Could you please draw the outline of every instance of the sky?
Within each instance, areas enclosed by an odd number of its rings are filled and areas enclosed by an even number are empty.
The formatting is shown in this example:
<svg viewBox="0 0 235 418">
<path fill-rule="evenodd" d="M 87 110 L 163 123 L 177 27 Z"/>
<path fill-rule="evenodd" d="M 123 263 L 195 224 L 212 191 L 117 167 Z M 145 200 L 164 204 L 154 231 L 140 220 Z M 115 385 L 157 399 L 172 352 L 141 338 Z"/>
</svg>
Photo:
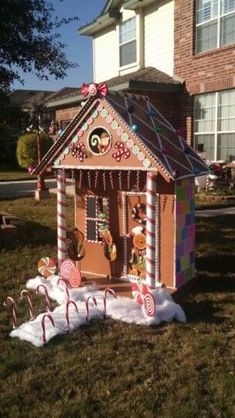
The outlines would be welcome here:
<svg viewBox="0 0 235 418">
<path fill-rule="evenodd" d="M 92 81 L 92 38 L 87 36 L 81 36 L 78 31 L 78 28 L 92 21 L 99 14 L 106 2 L 106 0 L 65 0 L 61 2 L 58 0 L 51 0 L 58 16 L 61 17 L 78 16 L 80 20 L 63 26 L 59 31 L 62 37 L 61 41 L 68 45 L 65 49 L 65 51 L 68 60 L 79 64 L 79 67 L 68 71 L 66 78 L 59 80 L 52 78 L 48 81 L 40 80 L 35 76 L 31 74 L 26 75 L 20 72 L 19 73 L 24 79 L 24 85 L 18 82 L 13 83 L 13 89 L 22 89 L 49 90 L 58 90 L 64 87 L 80 87 L 83 82 L 88 82 Z"/>
</svg>

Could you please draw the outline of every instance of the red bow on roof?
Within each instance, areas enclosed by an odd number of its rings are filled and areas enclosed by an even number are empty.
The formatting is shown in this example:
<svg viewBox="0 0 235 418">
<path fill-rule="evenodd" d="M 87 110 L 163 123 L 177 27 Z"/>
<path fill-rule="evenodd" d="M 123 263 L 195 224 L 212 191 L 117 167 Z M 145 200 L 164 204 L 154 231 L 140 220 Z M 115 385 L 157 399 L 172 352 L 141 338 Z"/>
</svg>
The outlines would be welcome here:
<svg viewBox="0 0 235 418">
<path fill-rule="evenodd" d="M 100 94 L 104 96 L 106 96 L 108 93 L 108 88 L 106 84 L 105 83 L 101 83 L 97 85 L 96 83 L 86 84 L 83 83 L 81 90 L 82 95 L 85 97 L 89 95 L 91 96 L 95 96 L 96 94 Z"/>
</svg>

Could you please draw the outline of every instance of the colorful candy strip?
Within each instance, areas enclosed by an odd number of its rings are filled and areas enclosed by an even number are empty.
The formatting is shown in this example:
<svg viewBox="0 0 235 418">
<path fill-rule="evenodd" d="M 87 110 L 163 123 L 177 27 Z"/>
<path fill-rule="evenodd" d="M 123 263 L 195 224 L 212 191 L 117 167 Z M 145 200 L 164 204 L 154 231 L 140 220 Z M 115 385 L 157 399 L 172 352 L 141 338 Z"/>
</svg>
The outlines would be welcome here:
<svg viewBox="0 0 235 418">
<path fill-rule="evenodd" d="M 32 302 L 32 297 L 30 293 L 25 289 L 21 291 L 21 298 L 25 298 L 24 297 L 27 299 L 29 310 L 30 319 L 34 319 L 35 317 L 34 310 Z"/>
<path fill-rule="evenodd" d="M 114 290 L 109 288 L 106 288 L 104 294 L 104 317 L 106 317 L 106 311 L 107 299 L 107 295 L 110 294 L 115 298 L 117 298 L 117 296 Z"/>
<path fill-rule="evenodd" d="M 75 308 L 75 309 L 78 314 L 78 309 L 77 305 L 74 301 L 70 300 L 68 300 L 66 304 L 66 320 L 68 333 L 70 328 L 69 312 L 69 306 L 72 304 Z"/>
<path fill-rule="evenodd" d="M 40 284 L 39 286 L 38 284 L 36 291 L 37 293 L 44 294 L 47 307 L 47 310 L 50 311 L 51 311 L 51 306 L 48 293 L 46 286 L 42 284 Z M 41 292 L 40 289 L 43 289 Z"/>
<path fill-rule="evenodd" d="M 55 326 L 55 324 L 53 319 L 51 315 L 49 314 L 45 314 L 42 318 L 41 324 L 42 330 L 42 337 L 43 343 L 44 343 L 48 342 L 46 341 L 46 337 L 45 322 L 46 318 L 48 318 L 53 326 L 54 328 Z"/>
<path fill-rule="evenodd" d="M 92 300 L 95 306 L 97 306 L 97 302 L 94 296 L 90 295 L 86 300 L 86 320 L 88 323 L 89 319 L 89 301 Z"/>
<path fill-rule="evenodd" d="M 57 235 L 58 257 L 58 262 L 59 270 L 61 265 L 61 264 L 66 257 L 66 205 L 66 186 L 65 175 L 63 171 L 59 169 L 57 176 Z"/>
<path fill-rule="evenodd" d="M 16 314 L 17 310 L 15 301 L 11 296 L 7 296 L 5 300 L 4 301 L 4 306 L 8 305 L 12 305 L 12 326 L 14 330 L 17 326 L 17 318 Z"/>
<path fill-rule="evenodd" d="M 147 177 L 147 183 L 146 187 L 147 191 L 146 196 L 146 279 L 147 285 L 154 287 L 155 285 L 155 223 L 156 189 L 156 178 L 154 174 L 148 172 Z"/>
</svg>

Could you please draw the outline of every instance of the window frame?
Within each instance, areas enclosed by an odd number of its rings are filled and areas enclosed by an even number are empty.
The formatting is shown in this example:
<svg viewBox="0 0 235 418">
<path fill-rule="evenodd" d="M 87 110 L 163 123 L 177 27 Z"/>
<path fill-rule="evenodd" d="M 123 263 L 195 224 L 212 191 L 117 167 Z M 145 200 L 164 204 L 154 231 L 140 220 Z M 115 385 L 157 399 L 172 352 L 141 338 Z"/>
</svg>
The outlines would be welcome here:
<svg viewBox="0 0 235 418">
<path fill-rule="evenodd" d="M 101 219 L 98 216 L 98 200 L 102 198 L 102 204 L 104 199 L 105 199 L 107 203 L 106 202 L 107 214 L 106 212 L 107 217 L 102 220 L 107 223 L 109 226 L 110 222 L 109 203 L 109 198 L 105 196 L 91 195 L 85 195 L 85 238 L 86 242 L 90 242 L 94 243 L 101 244 L 103 243 L 103 239 L 99 236 L 99 223 L 101 223 Z M 88 222 L 90 221 L 95 222 L 95 239 L 88 239 Z M 95 201 L 95 216 L 87 216 L 88 214 L 88 199 L 94 199 Z"/>
<path fill-rule="evenodd" d="M 135 16 L 133 16 L 120 22 L 118 29 L 118 50 L 119 52 L 118 56 L 119 62 L 119 69 L 122 70 L 123 70 L 130 67 L 136 66 L 138 61 L 138 22 L 136 14 Z M 121 47 L 129 44 L 134 41 L 135 41 L 135 61 L 122 65 L 121 64 Z M 125 42 L 120 42 L 121 27 L 127 22 L 131 20 L 135 20 L 135 37 Z"/>
<path fill-rule="evenodd" d="M 226 130 L 219 127 L 219 125 L 223 119 L 229 120 L 230 119 L 234 119 L 229 117 L 225 118 L 219 118 L 219 110 L 220 104 L 219 99 L 219 95 L 223 95 L 221 94 L 232 91 L 235 93 L 235 89 L 233 87 L 232 89 L 222 90 L 223 91 L 210 92 L 194 96 L 194 121 L 193 138 L 194 148 L 196 148 L 196 138 L 207 135 L 213 135 L 213 145 L 214 151 L 213 149 L 214 159 L 211 161 L 221 161 L 218 158 L 218 154 L 219 150 L 218 145 L 218 140 L 219 136 L 222 136 L 227 134 L 231 134 L 235 136 L 235 128 Z M 215 95 L 214 108 L 214 130 L 197 131 L 196 133 L 195 128 L 196 122 L 201 119 L 196 119 L 196 113 L 197 111 L 195 99 L 201 96 L 209 95 L 210 94 Z M 232 101 L 231 106 L 235 105 Z M 235 147 L 235 139 L 234 141 L 234 149 Z M 200 143 L 198 140 L 198 144 Z"/>
<path fill-rule="evenodd" d="M 197 22 L 197 15 L 198 11 L 197 4 L 198 4 L 197 0 L 195 0 L 195 54 L 201 54 L 209 52 L 219 48 L 228 47 L 235 44 L 235 40 L 234 38 L 234 42 L 230 43 L 222 44 L 222 36 L 221 32 L 222 20 L 223 19 L 227 16 L 231 15 L 235 15 L 235 9 L 226 13 L 223 13 L 222 10 L 223 5 L 221 4 L 221 0 L 218 0 L 218 6 L 217 13 L 216 17 L 213 17 L 205 21 L 198 23 Z M 202 26 L 207 25 L 212 22 L 216 22 L 216 43 L 215 47 L 201 51 L 198 50 L 198 44 L 197 29 Z"/>
</svg>

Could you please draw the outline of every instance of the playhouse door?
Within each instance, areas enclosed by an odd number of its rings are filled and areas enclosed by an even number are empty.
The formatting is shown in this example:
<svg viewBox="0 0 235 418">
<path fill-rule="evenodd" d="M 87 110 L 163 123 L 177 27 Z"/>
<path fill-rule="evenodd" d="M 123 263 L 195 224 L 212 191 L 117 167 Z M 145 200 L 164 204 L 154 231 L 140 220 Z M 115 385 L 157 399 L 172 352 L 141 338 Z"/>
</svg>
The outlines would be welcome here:
<svg viewBox="0 0 235 418">
<path fill-rule="evenodd" d="M 124 276 L 130 280 L 135 281 L 141 281 L 145 279 L 146 271 L 146 238 L 145 234 L 146 212 L 146 197 L 145 193 L 125 193 L 125 199 L 123 199 L 124 204 L 123 215 L 125 218 L 125 222 L 123 222 L 124 252 Z"/>
</svg>

